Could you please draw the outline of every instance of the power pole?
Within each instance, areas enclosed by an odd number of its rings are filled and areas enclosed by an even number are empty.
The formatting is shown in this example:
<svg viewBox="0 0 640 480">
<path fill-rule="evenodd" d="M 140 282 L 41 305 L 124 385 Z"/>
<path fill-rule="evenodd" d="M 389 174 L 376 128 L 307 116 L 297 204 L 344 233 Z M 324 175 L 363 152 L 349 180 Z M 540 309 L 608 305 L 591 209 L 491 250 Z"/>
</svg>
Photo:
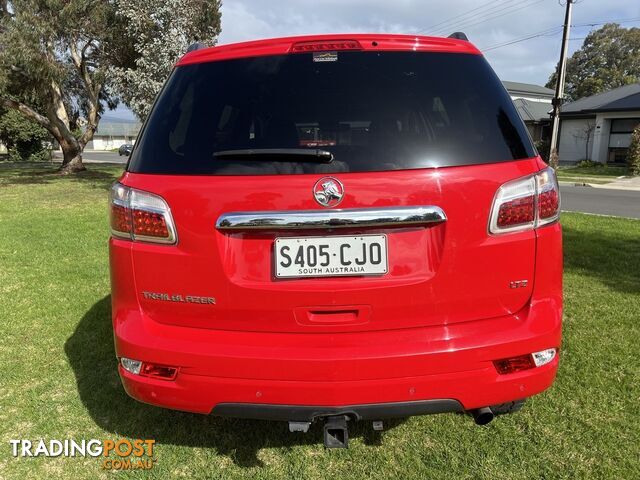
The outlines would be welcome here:
<svg viewBox="0 0 640 480">
<path fill-rule="evenodd" d="M 549 156 L 550 163 L 557 162 L 558 150 L 558 139 L 560 119 L 559 116 L 564 93 L 564 88 L 566 72 L 566 60 L 568 47 L 572 10 L 572 6 L 576 0 L 566 0 L 566 9 L 563 30 L 563 35 L 561 51 L 555 93 L 553 101 L 552 126 L 552 133 Z"/>
</svg>

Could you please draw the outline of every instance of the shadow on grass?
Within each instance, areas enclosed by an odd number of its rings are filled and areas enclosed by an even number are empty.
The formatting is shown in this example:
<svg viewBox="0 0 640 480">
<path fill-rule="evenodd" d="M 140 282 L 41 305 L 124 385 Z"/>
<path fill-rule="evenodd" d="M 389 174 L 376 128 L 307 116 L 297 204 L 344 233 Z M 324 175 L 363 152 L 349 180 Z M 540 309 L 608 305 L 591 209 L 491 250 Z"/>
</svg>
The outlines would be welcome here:
<svg viewBox="0 0 640 480">
<path fill-rule="evenodd" d="M 262 466 L 257 454 L 261 448 L 287 447 L 322 443 L 322 426 L 316 422 L 307 433 L 289 433 L 286 422 L 273 422 L 224 418 L 180 412 L 151 406 L 135 401 L 125 393 L 118 376 L 112 335 L 110 295 L 97 302 L 84 316 L 74 332 L 65 343 L 65 352 L 74 371 L 80 397 L 88 412 L 97 425 L 106 431 L 130 437 L 155 439 L 159 444 L 216 448 L 217 452 L 230 458 L 241 467 Z M 369 422 L 351 422 L 348 434 L 353 438 L 362 438 L 367 445 L 380 445 L 382 440 L 380 432 L 373 431 Z M 405 420 L 385 420 L 385 429 L 394 428 Z"/>
<path fill-rule="evenodd" d="M 563 229 L 563 239 L 565 247 L 564 256 L 565 272 L 577 271 L 596 278 L 610 288 L 623 293 L 640 293 L 640 236 L 634 236 L 624 232 L 618 232 L 614 230 L 601 230 L 582 228 L 577 228 L 564 224 Z"/>
<path fill-rule="evenodd" d="M 124 169 L 123 165 L 112 165 L 106 166 L 103 164 L 99 166 L 89 165 L 86 170 L 72 174 L 67 175 L 63 175 L 59 173 L 57 165 L 51 164 L 35 164 L 31 163 L 23 167 L 18 167 L 14 165 L 9 168 L 0 168 L 0 187 L 5 187 L 13 185 L 41 185 L 50 184 L 56 182 L 79 182 L 95 188 L 108 189 Z"/>
</svg>

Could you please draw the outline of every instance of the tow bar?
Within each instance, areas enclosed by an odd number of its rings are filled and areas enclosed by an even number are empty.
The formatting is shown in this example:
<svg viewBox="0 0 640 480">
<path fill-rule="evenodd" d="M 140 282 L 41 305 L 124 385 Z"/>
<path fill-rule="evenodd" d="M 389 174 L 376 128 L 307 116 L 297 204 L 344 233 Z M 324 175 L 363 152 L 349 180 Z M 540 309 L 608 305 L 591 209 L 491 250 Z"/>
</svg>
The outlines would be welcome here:
<svg viewBox="0 0 640 480">
<path fill-rule="evenodd" d="M 348 448 L 348 430 L 347 423 L 348 417 L 344 415 L 327 416 L 324 426 L 324 444 L 326 448 Z"/>
<path fill-rule="evenodd" d="M 348 448 L 349 439 L 348 430 L 349 415 L 330 415 L 316 418 L 324 423 L 323 428 L 323 434 L 324 446 L 327 448 Z M 312 422 L 302 421 L 288 421 L 289 432 L 300 432 L 304 433 L 308 432 Z M 379 431 L 383 430 L 383 421 L 373 421 L 373 429 Z"/>
</svg>

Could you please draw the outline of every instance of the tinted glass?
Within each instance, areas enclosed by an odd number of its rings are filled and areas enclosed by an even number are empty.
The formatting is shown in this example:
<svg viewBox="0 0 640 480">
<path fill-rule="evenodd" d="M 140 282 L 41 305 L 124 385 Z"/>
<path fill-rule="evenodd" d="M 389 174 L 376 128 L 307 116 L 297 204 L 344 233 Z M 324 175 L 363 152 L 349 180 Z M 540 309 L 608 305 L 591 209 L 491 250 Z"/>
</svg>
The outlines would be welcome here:
<svg viewBox="0 0 640 480">
<path fill-rule="evenodd" d="M 535 151 L 509 96 L 483 57 L 464 54 L 402 52 L 338 52 L 329 55 L 297 54 L 239 59 L 178 67 L 168 81 L 142 133 L 129 164 L 130 172 L 154 173 L 240 175 L 320 173 L 379 171 L 500 162 L 535 156 Z M 319 149 L 332 152 L 334 160 L 330 163 L 318 162 L 316 157 L 284 156 L 222 157 L 214 152 L 247 149 Z"/>
</svg>

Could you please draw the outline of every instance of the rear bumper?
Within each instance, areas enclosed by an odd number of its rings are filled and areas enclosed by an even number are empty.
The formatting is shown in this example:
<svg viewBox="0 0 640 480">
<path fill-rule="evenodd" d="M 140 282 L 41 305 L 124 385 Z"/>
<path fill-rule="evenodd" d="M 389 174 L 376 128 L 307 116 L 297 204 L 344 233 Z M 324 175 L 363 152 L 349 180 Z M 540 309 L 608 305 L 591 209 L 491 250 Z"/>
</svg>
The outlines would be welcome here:
<svg viewBox="0 0 640 480">
<path fill-rule="evenodd" d="M 256 409 L 253 405 L 311 406 L 324 411 L 329 407 L 347 407 L 354 410 L 361 405 L 450 399 L 467 410 L 528 397 L 541 392 L 553 384 L 558 364 L 558 357 L 548 365 L 514 374 L 499 375 L 492 364 L 494 360 L 559 346 L 561 333 L 560 310 L 547 301 L 534 303 L 518 315 L 443 327 L 333 335 L 274 334 L 209 331 L 157 324 L 138 312 L 130 311 L 126 320 L 116 319 L 115 342 L 117 355 L 181 368 L 176 379 L 169 381 L 134 375 L 119 367 L 123 385 L 130 396 L 143 402 L 179 410 L 256 418 L 273 418 L 267 410 Z M 450 403 L 445 411 L 457 410 Z M 245 413 L 238 404 L 246 404 Z M 233 408 L 223 404 L 236 404 Z"/>
<path fill-rule="evenodd" d="M 562 317 L 562 253 L 559 244 L 560 227 L 556 225 L 539 229 L 535 284 L 529 305 L 515 314 L 483 320 L 409 329 L 340 333 L 274 333 L 213 330 L 161 324 L 147 317 L 138 306 L 134 286 L 120 281 L 112 282 L 113 321 L 116 356 L 179 367 L 177 379 L 169 381 L 134 375 L 118 367 L 127 394 L 140 401 L 167 408 L 200 413 L 257 418 L 294 420 L 349 410 L 358 415 L 394 416 L 400 412 L 408 415 L 474 409 L 529 397 L 545 390 L 553 383 L 558 365 L 558 356 L 548 365 L 508 375 L 498 375 L 492 361 L 560 346 Z M 112 276 L 115 268 L 119 270 L 119 278 L 133 278 L 128 258 L 112 259 Z"/>
</svg>

